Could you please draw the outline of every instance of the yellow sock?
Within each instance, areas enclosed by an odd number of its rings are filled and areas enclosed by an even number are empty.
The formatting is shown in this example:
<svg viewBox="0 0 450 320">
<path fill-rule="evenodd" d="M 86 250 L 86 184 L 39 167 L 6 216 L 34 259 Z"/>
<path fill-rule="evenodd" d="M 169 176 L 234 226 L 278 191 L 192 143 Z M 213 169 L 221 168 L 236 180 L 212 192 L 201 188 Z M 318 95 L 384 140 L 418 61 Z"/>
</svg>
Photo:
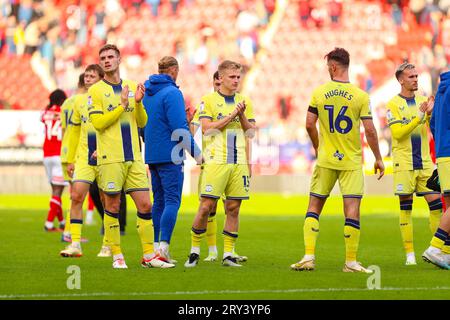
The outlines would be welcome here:
<svg viewBox="0 0 450 320">
<path fill-rule="evenodd" d="M 311 212 L 308 212 L 305 219 L 303 229 L 304 236 L 305 252 L 306 255 L 314 255 L 315 253 L 316 241 L 318 236 L 319 230 L 319 215 L 315 213 Z"/>
<path fill-rule="evenodd" d="M 224 257 L 228 255 L 232 255 L 235 245 L 236 241 L 238 237 L 238 233 L 236 232 L 229 232 L 225 230 L 223 230 L 224 248 Z"/>
<path fill-rule="evenodd" d="M 442 253 L 446 254 L 450 254 L 450 240 L 447 239 L 444 245 L 441 250 L 442 250 Z"/>
<path fill-rule="evenodd" d="M 82 226 L 83 220 L 73 219 L 71 220 L 70 221 L 70 230 L 72 242 L 76 242 L 80 243 L 81 239 Z"/>
<path fill-rule="evenodd" d="M 437 199 L 435 200 L 428 203 L 428 204 L 430 211 L 429 222 L 429 226 L 432 234 L 434 234 L 438 228 L 442 214 L 442 203 L 441 199 Z"/>
<path fill-rule="evenodd" d="M 67 210 L 66 215 L 64 231 L 63 230 L 64 234 L 70 234 L 71 230 L 71 221 L 70 214 L 70 210 L 71 209 Z"/>
<path fill-rule="evenodd" d="M 154 233 L 152 217 L 151 213 L 142 214 L 138 212 L 137 215 L 137 227 L 141 242 L 143 250 L 143 254 L 152 254 L 154 251 L 153 243 L 154 239 Z"/>
<path fill-rule="evenodd" d="M 193 227 L 192 226 L 191 233 L 191 252 L 195 252 L 199 254 L 201 242 L 206 233 L 206 229 L 196 229 Z"/>
<path fill-rule="evenodd" d="M 207 229 L 206 233 L 207 243 L 209 247 L 216 246 L 217 226 L 216 213 L 214 212 L 213 214 L 212 212 L 208 218 Z"/>
<path fill-rule="evenodd" d="M 406 253 L 414 253 L 413 236 L 412 208 L 413 200 L 404 200 L 400 202 L 400 210 L 399 221 L 401 234 L 404 248 Z"/>
<path fill-rule="evenodd" d="M 446 242 L 448 238 L 448 233 L 443 230 L 439 228 L 438 228 L 432 239 L 430 243 L 430 245 L 434 247 L 442 250 L 442 249 L 446 243 Z"/>
<path fill-rule="evenodd" d="M 119 213 L 112 213 L 104 210 L 104 241 L 106 245 L 110 247 L 113 255 L 117 255 L 122 253 L 120 246 L 120 228 L 118 218 Z"/>
<path fill-rule="evenodd" d="M 356 258 L 359 245 L 360 233 L 360 225 L 358 220 L 350 219 L 346 218 L 345 222 L 344 231 L 345 242 L 346 254 L 346 262 L 356 261 Z"/>
</svg>

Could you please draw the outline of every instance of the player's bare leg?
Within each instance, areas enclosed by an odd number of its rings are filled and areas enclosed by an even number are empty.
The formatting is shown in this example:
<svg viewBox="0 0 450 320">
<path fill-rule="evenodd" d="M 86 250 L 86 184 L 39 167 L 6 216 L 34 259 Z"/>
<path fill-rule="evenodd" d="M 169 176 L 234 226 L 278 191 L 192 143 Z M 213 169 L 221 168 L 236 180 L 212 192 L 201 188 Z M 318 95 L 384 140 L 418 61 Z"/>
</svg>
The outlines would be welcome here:
<svg viewBox="0 0 450 320">
<path fill-rule="evenodd" d="M 301 260 L 291 265 L 291 269 L 297 271 L 310 270 L 314 270 L 315 266 L 315 251 L 316 243 L 319 231 L 319 218 L 325 204 L 327 197 L 319 197 L 314 195 L 310 195 L 309 200 L 308 208 L 304 223 L 303 230 L 304 236 L 305 254 Z"/>
</svg>

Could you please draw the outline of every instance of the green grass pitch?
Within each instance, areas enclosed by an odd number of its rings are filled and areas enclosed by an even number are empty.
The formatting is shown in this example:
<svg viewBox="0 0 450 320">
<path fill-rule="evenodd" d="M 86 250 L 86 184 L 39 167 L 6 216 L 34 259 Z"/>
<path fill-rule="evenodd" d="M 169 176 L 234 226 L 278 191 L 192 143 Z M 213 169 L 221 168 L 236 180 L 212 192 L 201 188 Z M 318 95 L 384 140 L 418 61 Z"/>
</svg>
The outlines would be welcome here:
<svg viewBox="0 0 450 320">
<path fill-rule="evenodd" d="M 122 247 L 129 270 L 112 270 L 110 258 L 96 258 L 101 245 L 100 220 L 96 215 L 96 225 L 83 227 L 83 235 L 90 241 L 83 245 L 84 256 L 80 258 L 62 258 L 57 254 L 65 246 L 60 240 L 60 233 L 45 233 L 43 227 L 49 197 L 45 195 L 24 196 L 16 195 L 0 195 L 0 299 L 175 299 L 179 300 L 196 299 L 365 299 L 450 299 L 450 271 L 441 270 L 422 261 L 420 257 L 432 237 L 428 227 L 427 206 L 423 199 L 414 199 L 414 239 L 418 266 L 405 266 L 398 222 L 398 200 L 393 197 L 366 196 L 363 200 L 361 211 L 361 240 L 358 258 L 365 266 L 378 265 L 381 271 L 381 290 L 371 290 L 367 288 L 368 275 L 343 273 L 344 251 L 342 201 L 340 197 L 330 197 L 320 220 L 320 230 L 316 255 L 316 270 L 312 272 L 294 272 L 288 267 L 302 257 L 303 251 L 302 228 L 308 197 L 258 194 L 242 206 L 237 251 L 250 257 L 243 267 L 238 269 L 222 267 L 219 262 L 211 263 L 201 261 L 207 254 L 206 242 L 202 248 L 201 260 L 197 268 L 187 269 L 183 266 L 190 248 L 190 227 L 198 204 L 196 196 L 184 197 L 171 245 L 172 256 L 180 262 L 175 269 L 145 269 L 140 266 L 141 248 L 135 225 L 135 210 L 133 204 L 129 201 L 127 234 L 122 238 Z M 81 289 L 67 289 L 68 276 L 67 268 L 73 264 L 80 268 Z M 218 215 L 218 230 L 222 230 L 224 217 L 223 207 L 220 203 Z M 219 256 L 223 249 L 223 238 L 218 234 Z M 68 198 L 64 197 L 64 207 L 68 207 Z"/>
</svg>

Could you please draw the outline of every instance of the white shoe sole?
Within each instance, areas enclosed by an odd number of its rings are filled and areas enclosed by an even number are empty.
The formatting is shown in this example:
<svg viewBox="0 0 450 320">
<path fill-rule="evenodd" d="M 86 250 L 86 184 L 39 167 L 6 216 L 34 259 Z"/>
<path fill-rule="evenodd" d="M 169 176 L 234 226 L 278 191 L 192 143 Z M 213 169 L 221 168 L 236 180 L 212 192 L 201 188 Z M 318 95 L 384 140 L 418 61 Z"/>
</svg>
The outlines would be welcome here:
<svg viewBox="0 0 450 320">
<path fill-rule="evenodd" d="M 290 266 L 292 270 L 297 271 L 314 271 L 315 267 L 314 262 L 310 261 L 307 261 L 302 264 L 304 265 L 298 266 L 296 265 L 298 264 L 293 264 Z"/>
<path fill-rule="evenodd" d="M 438 262 L 434 261 L 432 257 L 425 251 L 422 256 L 422 259 L 426 262 L 430 263 L 442 269 L 448 270 L 450 267 L 448 264 L 445 264 L 445 265 Z"/>
</svg>

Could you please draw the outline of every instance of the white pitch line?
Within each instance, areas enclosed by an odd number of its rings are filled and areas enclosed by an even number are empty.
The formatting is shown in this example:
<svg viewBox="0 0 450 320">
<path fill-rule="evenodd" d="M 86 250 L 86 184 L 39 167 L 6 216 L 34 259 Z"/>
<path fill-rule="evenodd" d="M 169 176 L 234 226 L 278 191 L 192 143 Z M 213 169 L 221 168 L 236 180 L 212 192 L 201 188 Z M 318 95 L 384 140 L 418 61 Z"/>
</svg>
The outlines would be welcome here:
<svg viewBox="0 0 450 320">
<path fill-rule="evenodd" d="M 394 291 L 422 291 L 426 290 L 441 291 L 450 291 L 450 287 L 410 287 L 412 288 L 404 287 L 383 287 L 383 288 L 372 290 L 365 288 L 314 288 L 274 290 L 265 289 L 257 290 L 230 290 L 210 291 L 206 290 L 202 291 L 186 291 L 164 292 L 130 292 L 126 293 L 120 292 L 104 292 L 82 293 L 45 294 L 22 294 L 0 295 L 0 299 L 15 299 L 20 298 L 24 299 L 33 298 L 66 298 L 70 297 L 74 298 L 87 297 L 99 297 L 122 296 L 132 297 L 133 296 L 151 296 L 172 295 L 176 296 L 183 295 L 201 295 L 224 294 L 247 294 L 270 293 L 300 293 L 323 292 L 355 292 Z"/>
</svg>

